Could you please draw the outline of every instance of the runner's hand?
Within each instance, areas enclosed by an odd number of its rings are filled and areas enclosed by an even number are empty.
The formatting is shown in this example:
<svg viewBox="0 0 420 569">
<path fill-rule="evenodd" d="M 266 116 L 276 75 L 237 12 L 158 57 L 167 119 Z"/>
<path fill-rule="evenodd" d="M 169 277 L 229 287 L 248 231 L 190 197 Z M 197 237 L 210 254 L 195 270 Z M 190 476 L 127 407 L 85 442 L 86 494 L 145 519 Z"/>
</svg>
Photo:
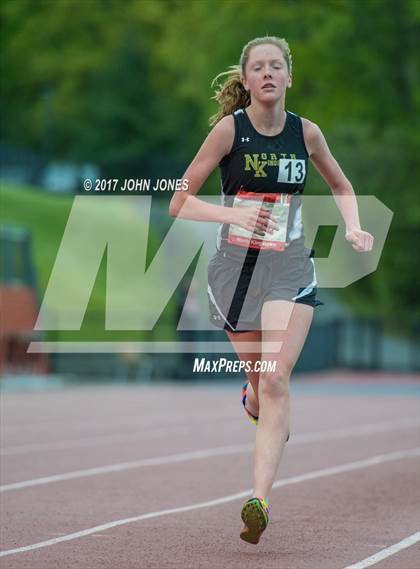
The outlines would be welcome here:
<svg viewBox="0 0 420 569">
<path fill-rule="evenodd" d="M 232 207 L 233 220 L 233 224 L 237 225 L 251 232 L 258 231 L 266 232 L 270 234 L 279 228 L 278 224 L 272 216 L 271 210 L 262 206 L 249 206 L 245 207 Z"/>
<path fill-rule="evenodd" d="M 353 229 L 355 230 L 346 231 L 345 236 L 346 240 L 350 242 L 355 250 L 359 252 L 367 252 L 372 250 L 374 239 L 374 237 L 369 233 L 360 229 Z"/>
</svg>

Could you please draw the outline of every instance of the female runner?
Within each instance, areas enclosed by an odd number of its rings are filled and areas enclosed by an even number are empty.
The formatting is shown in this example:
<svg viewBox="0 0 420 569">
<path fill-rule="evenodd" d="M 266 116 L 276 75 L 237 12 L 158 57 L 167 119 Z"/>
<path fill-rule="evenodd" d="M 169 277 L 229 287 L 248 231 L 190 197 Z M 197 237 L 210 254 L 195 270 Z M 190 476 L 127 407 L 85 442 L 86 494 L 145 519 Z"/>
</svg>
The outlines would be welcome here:
<svg viewBox="0 0 420 569">
<path fill-rule="evenodd" d="M 268 524 L 268 499 L 289 433 L 289 378 L 302 349 L 312 321 L 314 307 L 323 303 L 316 299 L 316 278 L 313 260 L 314 250 L 305 248 L 301 211 L 301 197 L 306 181 L 309 158 L 331 189 L 346 226 L 346 238 L 357 252 L 371 251 L 373 236 L 361 229 L 355 195 L 351 184 L 332 155 L 320 129 L 316 124 L 285 109 L 286 89 L 292 87 L 292 57 L 287 42 L 277 37 L 267 36 L 254 39 L 244 46 L 238 65 L 217 76 L 228 76 L 215 97 L 219 104 L 219 112 L 209 120 L 213 128 L 183 176 L 188 182 L 188 190 L 175 193 L 170 203 L 170 215 L 193 220 L 219 222 L 216 253 L 210 261 L 208 291 L 211 322 L 226 331 L 240 359 L 251 363 L 242 393 L 245 410 L 252 421 L 257 424 L 253 495 L 243 506 L 241 516 L 244 524 L 239 537 L 255 545 Z M 222 206 L 206 203 L 195 196 L 216 165 L 220 167 L 222 180 Z"/>
</svg>

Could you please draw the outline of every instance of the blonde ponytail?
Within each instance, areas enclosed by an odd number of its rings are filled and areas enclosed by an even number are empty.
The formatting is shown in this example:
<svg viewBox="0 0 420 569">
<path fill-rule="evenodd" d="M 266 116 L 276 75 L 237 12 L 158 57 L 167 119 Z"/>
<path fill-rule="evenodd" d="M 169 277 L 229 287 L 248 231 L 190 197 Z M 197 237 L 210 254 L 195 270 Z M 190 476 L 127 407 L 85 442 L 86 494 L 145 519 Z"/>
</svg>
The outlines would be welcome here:
<svg viewBox="0 0 420 569">
<path fill-rule="evenodd" d="M 249 92 L 245 89 L 241 80 L 241 69 L 240 65 L 232 65 L 228 70 L 217 75 L 212 82 L 211 86 L 217 85 L 216 93 L 212 98 L 216 100 L 219 104 L 219 109 L 217 113 L 210 117 L 209 122 L 210 126 L 213 126 L 223 118 L 238 109 L 248 107 L 251 101 Z M 227 76 L 227 78 L 221 87 L 217 83 L 218 79 L 223 76 Z"/>
</svg>

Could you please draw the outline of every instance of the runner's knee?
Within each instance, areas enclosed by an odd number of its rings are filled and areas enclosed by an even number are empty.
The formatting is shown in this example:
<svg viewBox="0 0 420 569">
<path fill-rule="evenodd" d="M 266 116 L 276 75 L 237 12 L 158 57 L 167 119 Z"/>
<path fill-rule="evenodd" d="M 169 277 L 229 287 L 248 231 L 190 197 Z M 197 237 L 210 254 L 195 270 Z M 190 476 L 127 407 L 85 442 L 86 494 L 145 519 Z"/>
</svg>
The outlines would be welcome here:
<svg viewBox="0 0 420 569">
<path fill-rule="evenodd" d="M 259 395 L 262 396 L 278 397 L 285 398 L 289 396 L 289 378 L 290 372 L 281 368 L 274 371 L 265 371 L 260 373 L 259 382 Z"/>
</svg>

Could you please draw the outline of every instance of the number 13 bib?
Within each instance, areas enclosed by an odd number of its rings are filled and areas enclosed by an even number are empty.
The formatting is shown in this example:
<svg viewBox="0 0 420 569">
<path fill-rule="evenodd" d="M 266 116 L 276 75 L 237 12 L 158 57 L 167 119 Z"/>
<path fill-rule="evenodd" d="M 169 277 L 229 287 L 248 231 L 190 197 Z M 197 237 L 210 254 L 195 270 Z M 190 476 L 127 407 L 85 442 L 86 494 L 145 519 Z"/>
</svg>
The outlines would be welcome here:
<svg viewBox="0 0 420 569">
<path fill-rule="evenodd" d="M 297 159 L 280 159 L 279 162 L 278 178 L 277 181 L 281 183 L 287 183 L 294 184 L 302 182 L 305 178 L 306 170 L 305 160 Z"/>
</svg>

